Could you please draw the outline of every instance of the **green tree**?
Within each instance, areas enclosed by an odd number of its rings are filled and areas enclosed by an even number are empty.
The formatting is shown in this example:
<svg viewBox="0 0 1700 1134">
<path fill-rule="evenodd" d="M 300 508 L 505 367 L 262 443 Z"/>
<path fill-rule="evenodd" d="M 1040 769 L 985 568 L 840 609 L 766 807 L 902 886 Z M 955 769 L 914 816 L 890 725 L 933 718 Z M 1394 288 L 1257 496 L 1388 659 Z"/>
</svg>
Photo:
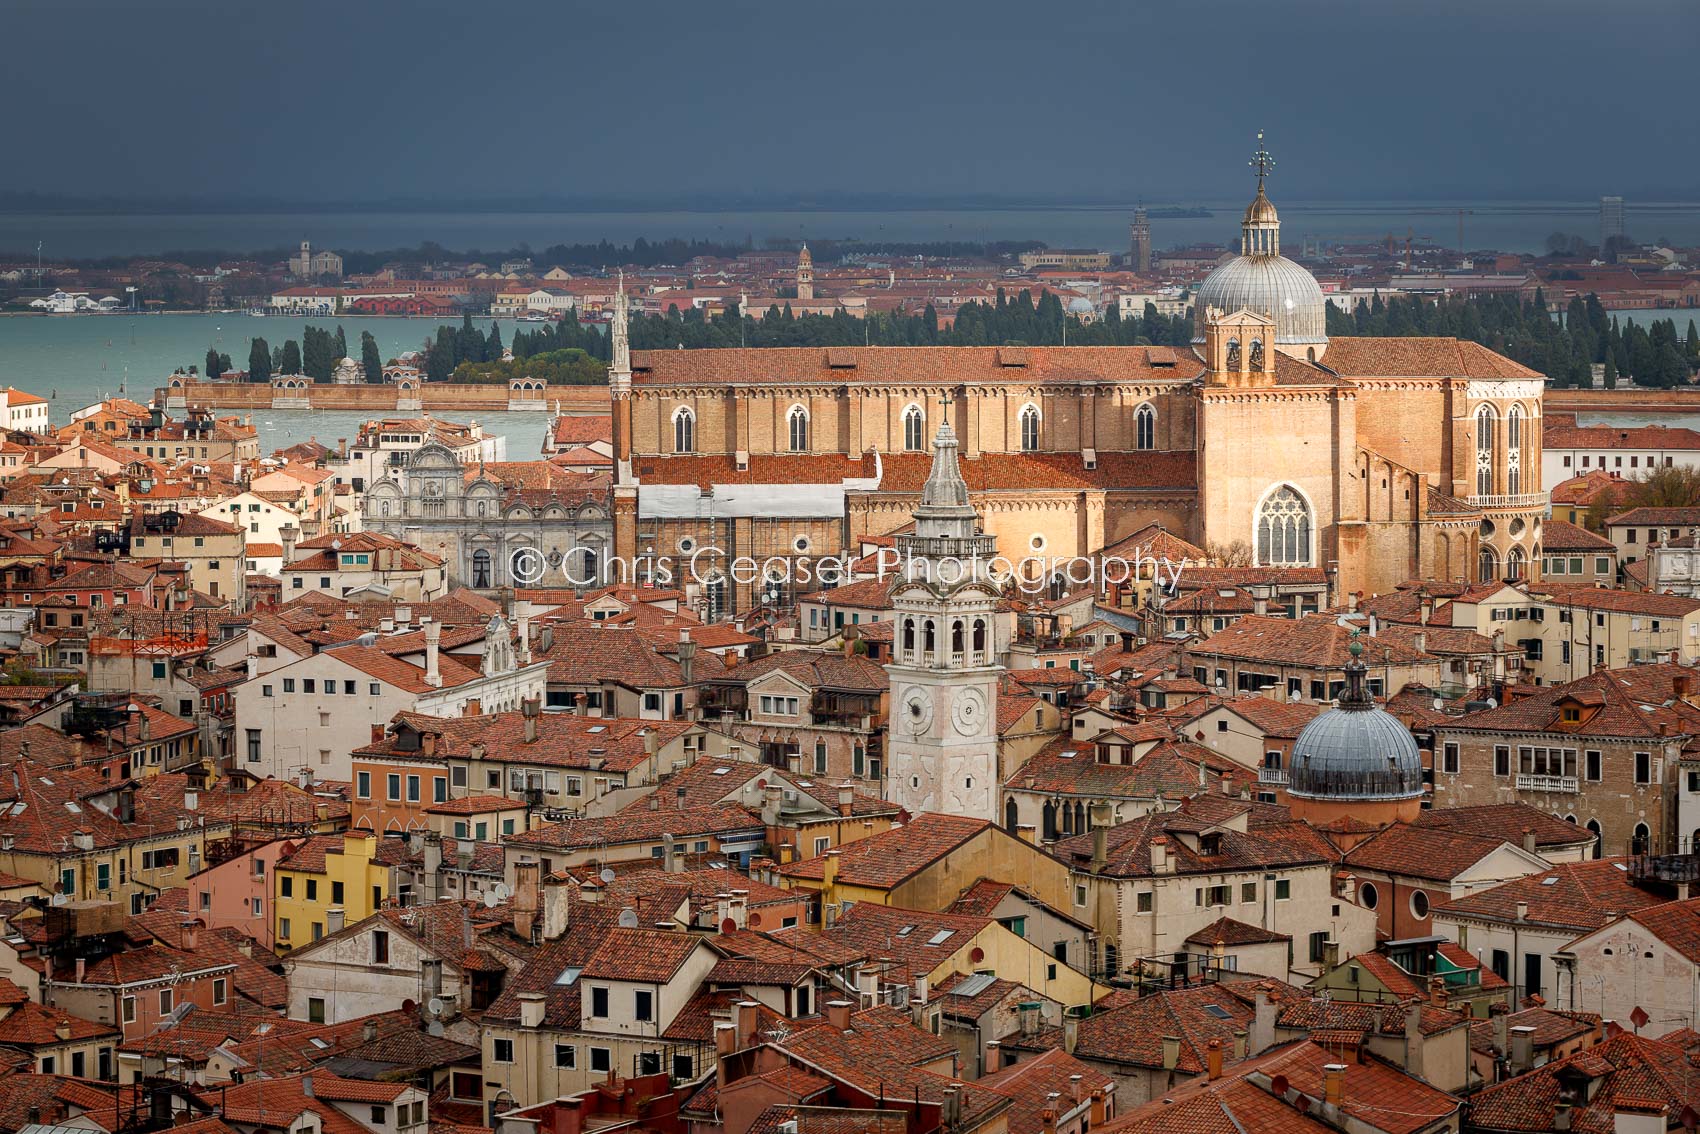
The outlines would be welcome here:
<svg viewBox="0 0 1700 1134">
<path fill-rule="evenodd" d="M 1603 378 L 1603 383 L 1606 389 L 1615 389 L 1618 381 L 1618 373 L 1614 354 L 1607 353 L 1604 363 Z"/>
<path fill-rule="evenodd" d="M 205 360 L 205 375 L 210 380 L 217 380 L 224 372 L 220 365 L 220 355 L 215 348 L 209 347 Z"/>
<path fill-rule="evenodd" d="M 380 384 L 383 380 L 381 356 L 374 336 L 368 331 L 363 331 L 361 335 L 361 361 L 366 383 Z"/>
<path fill-rule="evenodd" d="M 248 381 L 261 383 L 268 382 L 272 372 L 270 349 L 264 338 L 256 338 L 252 340 L 248 365 Z"/>
<path fill-rule="evenodd" d="M 333 367 L 344 358 L 350 357 L 347 338 L 343 327 L 339 324 L 336 329 L 333 348 Z"/>
<path fill-rule="evenodd" d="M 484 361 L 498 361 L 502 359 L 504 348 L 498 324 L 492 321 L 489 332 L 485 340 Z"/>
<path fill-rule="evenodd" d="M 1663 466 L 1628 481 L 1623 497 L 1623 510 L 1638 507 L 1693 507 L 1700 504 L 1700 471 L 1686 466 Z"/>
<path fill-rule="evenodd" d="M 280 364 L 280 369 L 283 374 L 303 374 L 301 350 L 295 340 L 291 339 L 283 344 Z"/>
</svg>

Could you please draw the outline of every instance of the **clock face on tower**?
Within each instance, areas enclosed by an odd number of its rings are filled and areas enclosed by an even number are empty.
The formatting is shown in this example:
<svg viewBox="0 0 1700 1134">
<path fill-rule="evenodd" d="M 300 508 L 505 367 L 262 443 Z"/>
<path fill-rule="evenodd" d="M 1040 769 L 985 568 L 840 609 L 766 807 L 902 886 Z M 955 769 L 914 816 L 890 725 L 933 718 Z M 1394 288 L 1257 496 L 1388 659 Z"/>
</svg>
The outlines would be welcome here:
<svg viewBox="0 0 1700 1134">
<path fill-rule="evenodd" d="M 978 688 L 968 688 L 957 692 L 952 709 L 953 722 L 957 732 L 968 737 L 982 731 L 987 714 L 987 705 L 983 694 Z"/>
<path fill-rule="evenodd" d="M 925 690 L 918 688 L 912 688 L 904 694 L 902 705 L 902 716 L 908 730 L 917 736 L 927 732 L 931 724 L 933 711 L 931 698 Z"/>
</svg>

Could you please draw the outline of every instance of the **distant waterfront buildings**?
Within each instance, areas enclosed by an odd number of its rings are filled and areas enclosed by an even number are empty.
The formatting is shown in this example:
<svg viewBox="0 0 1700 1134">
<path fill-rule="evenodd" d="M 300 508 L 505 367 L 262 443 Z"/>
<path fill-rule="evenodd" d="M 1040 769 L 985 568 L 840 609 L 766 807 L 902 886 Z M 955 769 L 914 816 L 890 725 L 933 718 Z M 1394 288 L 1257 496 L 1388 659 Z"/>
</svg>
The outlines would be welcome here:
<svg viewBox="0 0 1700 1134">
<path fill-rule="evenodd" d="M 300 251 L 289 260 L 289 270 L 292 275 L 300 279 L 341 278 L 343 274 L 343 260 L 336 252 L 325 250 L 314 252 L 309 241 L 303 240 L 300 245 Z"/>
</svg>

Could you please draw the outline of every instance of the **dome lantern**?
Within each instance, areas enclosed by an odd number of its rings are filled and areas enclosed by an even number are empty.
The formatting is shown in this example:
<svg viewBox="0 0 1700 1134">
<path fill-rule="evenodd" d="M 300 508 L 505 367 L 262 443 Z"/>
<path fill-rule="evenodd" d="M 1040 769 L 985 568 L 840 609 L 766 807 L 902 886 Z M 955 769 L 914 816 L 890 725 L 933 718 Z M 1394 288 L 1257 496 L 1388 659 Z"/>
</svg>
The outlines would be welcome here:
<svg viewBox="0 0 1700 1134">
<path fill-rule="evenodd" d="M 1194 301 L 1195 345 L 1204 343 L 1204 312 L 1211 307 L 1230 314 L 1243 309 L 1272 317 L 1276 324 L 1275 347 L 1291 357 L 1320 359 L 1327 348 L 1326 319 L 1327 300 L 1315 278 L 1300 265 L 1280 254 L 1278 213 L 1265 192 L 1265 181 L 1274 164 L 1258 133 L 1259 149 L 1250 164 L 1258 171 L 1257 191 L 1242 220 L 1242 254 L 1216 267 L 1200 285 Z"/>
</svg>

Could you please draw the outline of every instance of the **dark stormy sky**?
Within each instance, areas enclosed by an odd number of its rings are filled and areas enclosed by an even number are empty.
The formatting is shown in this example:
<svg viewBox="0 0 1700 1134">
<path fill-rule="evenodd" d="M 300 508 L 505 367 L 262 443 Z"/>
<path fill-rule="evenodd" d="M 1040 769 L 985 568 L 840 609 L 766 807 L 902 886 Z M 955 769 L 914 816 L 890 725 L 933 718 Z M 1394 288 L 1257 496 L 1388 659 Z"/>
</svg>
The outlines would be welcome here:
<svg viewBox="0 0 1700 1134">
<path fill-rule="evenodd" d="M 0 192 L 311 203 L 410 198 L 442 202 L 488 198 L 819 199 L 830 192 L 956 198 L 1219 200 L 1244 172 L 1255 129 L 1267 129 L 1280 193 L 1290 199 L 1473 197 L 1582 198 L 1608 191 L 1664 200 L 1700 198 L 1700 146 L 1693 125 L 1691 52 L 1700 42 L 1700 4 L 1684 0 L 863 0 L 438 3 L 433 0 L 204 0 L 0 0 L 4 63 L 0 65 Z"/>
</svg>

